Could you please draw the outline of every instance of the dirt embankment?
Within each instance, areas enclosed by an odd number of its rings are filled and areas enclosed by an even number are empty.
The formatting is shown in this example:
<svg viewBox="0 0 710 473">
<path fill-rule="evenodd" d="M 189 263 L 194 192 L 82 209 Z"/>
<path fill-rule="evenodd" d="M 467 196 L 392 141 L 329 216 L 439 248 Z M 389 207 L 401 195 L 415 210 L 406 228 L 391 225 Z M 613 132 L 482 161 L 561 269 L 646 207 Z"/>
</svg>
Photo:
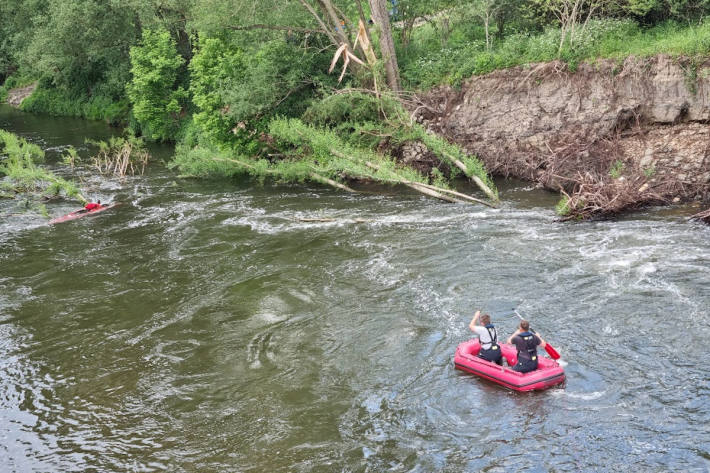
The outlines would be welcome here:
<svg viewBox="0 0 710 473">
<path fill-rule="evenodd" d="M 27 86 L 20 88 L 13 89 L 9 90 L 6 102 L 10 105 L 14 107 L 19 107 L 22 101 L 33 93 L 36 88 L 37 84 L 34 83 Z"/>
<path fill-rule="evenodd" d="M 701 64 L 685 59 L 658 56 L 653 58 L 629 58 L 624 61 L 602 60 L 592 64 L 583 64 L 573 73 L 562 63 L 533 64 L 529 67 L 518 67 L 471 78 L 459 89 L 444 86 L 420 96 L 421 105 L 415 110 L 415 119 L 479 156 L 493 174 L 523 178 L 568 195 L 570 215 L 576 217 L 599 217 L 646 204 L 708 199 L 710 190 L 710 61 Z"/>
</svg>

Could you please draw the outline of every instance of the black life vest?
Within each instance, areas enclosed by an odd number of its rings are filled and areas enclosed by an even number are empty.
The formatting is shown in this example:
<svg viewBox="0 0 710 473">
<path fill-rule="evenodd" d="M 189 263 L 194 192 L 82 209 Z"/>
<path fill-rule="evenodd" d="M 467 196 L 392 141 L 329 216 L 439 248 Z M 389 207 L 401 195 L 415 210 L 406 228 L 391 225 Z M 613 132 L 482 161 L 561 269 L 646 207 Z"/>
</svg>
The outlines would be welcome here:
<svg viewBox="0 0 710 473">
<path fill-rule="evenodd" d="M 490 346 L 488 349 L 484 349 L 483 347 L 483 343 L 481 343 L 481 349 L 483 350 L 499 350 L 499 347 L 497 343 L 497 333 L 495 328 L 493 324 L 488 324 L 484 326 L 488 332 L 490 339 L 491 339 Z"/>
<path fill-rule="evenodd" d="M 537 362 L 537 352 L 535 340 L 535 335 L 527 330 L 526 332 L 522 332 L 517 335 L 519 337 L 523 340 L 523 350 L 520 349 L 520 345 L 516 344 L 518 348 L 518 358 L 519 362 L 524 361 L 530 361 Z"/>
</svg>

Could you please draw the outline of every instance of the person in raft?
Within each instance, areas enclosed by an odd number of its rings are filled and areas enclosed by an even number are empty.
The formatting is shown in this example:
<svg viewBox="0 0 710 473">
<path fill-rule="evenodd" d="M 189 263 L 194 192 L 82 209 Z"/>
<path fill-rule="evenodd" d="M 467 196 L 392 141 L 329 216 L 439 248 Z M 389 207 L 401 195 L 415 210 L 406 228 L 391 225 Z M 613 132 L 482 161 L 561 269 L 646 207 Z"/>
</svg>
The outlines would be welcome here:
<svg viewBox="0 0 710 473">
<path fill-rule="evenodd" d="M 92 202 L 88 202 L 84 207 L 84 211 L 90 211 L 95 210 L 101 207 L 101 203 L 99 199 L 96 203 Z"/>
<path fill-rule="evenodd" d="M 509 338 L 507 341 L 508 344 L 514 344 L 517 349 L 517 364 L 511 369 L 522 373 L 526 373 L 534 370 L 538 368 L 537 348 L 539 344 L 543 349 L 547 345 L 545 341 L 536 334 L 530 331 L 529 322 L 526 320 L 521 320 L 519 327 Z"/>
<path fill-rule="evenodd" d="M 488 314 L 481 315 L 480 310 L 477 310 L 469 325 L 470 329 L 479 336 L 479 340 L 481 345 L 481 349 L 478 356 L 486 360 L 502 366 L 502 357 L 500 347 L 498 346 L 496 329 L 492 323 Z"/>
</svg>

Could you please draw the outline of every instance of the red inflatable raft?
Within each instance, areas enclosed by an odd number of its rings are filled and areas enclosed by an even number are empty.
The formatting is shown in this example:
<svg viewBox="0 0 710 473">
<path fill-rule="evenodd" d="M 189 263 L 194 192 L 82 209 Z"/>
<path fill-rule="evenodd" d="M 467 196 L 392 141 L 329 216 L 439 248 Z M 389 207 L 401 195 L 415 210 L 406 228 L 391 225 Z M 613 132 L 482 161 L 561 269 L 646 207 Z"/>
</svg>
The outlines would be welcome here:
<svg viewBox="0 0 710 473">
<path fill-rule="evenodd" d="M 564 370 L 557 362 L 545 357 L 538 356 L 538 369 L 524 374 L 512 370 L 508 367 L 517 364 L 517 351 L 514 345 L 506 344 L 500 344 L 502 355 L 509 366 L 501 366 L 483 359 L 477 356 L 480 350 L 480 341 L 476 338 L 462 343 L 457 348 L 454 359 L 455 368 L 477 375 L 514 390 L 521 391 L 542 390 L 561 383 L 565 380 Z"/>
<path fill-rule="evenodd" d="M 96 214 L 114 207 L 119 204 L 111 204 L 107 205 L 101 205 L 98 207 L 90 210 L 82 209 L 53 219 L 49 221 L 49 224 L 53 224 L 60 223 L 77 219 Z"/>
</svg>

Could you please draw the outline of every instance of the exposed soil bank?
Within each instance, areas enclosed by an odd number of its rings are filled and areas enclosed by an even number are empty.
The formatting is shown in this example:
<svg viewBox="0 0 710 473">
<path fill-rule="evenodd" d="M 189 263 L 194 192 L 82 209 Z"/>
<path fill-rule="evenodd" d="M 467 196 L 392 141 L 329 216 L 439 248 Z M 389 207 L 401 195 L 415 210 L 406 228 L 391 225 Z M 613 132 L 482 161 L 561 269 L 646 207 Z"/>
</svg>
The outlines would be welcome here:
<svg viewBox="0 0 710 473">
<path fill-rule="evenodd" d="M 532 180 L 547 188 L 569 194 L 572 216 L 589 217 L 607 215 L 648 203 L 675 202 L 707 198 L 710 190 L 710 127 L 710 61 L 700 64 L 692 60 L 658 56 L 653 58 L 629 58 L 624 61 L 604 60 L 582 65 L 574 72 L 570 72 L 566 64 L 558 62 L 512 68 L 468 79 L 460 89 L 441 87 L 420 96 L 422 105 L 415 112 L 415 119 L 433 131 L 442 134 L 482 159 L 493 174 Z"/>
<path fill-rule="evenodd" d="M 34 83 L 27 86 L 20 88 L 12 89 L 8 91 L 7 102 L 10 105 L 14 107 L 19 107 L 22 101 L 33 93 L 38 83 Z"/>
</svg>

